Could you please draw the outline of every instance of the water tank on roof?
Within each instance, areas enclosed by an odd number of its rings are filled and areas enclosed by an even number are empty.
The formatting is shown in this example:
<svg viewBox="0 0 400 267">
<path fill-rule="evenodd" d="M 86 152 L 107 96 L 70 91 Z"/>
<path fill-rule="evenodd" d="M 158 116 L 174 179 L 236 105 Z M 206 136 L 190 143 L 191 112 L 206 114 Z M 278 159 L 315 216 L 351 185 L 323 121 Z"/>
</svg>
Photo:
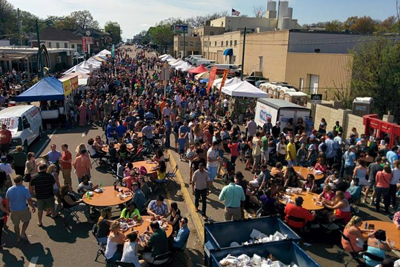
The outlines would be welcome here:
<svg viewBox="0 0 400 267">
<path fill-rule="evenodd" d="M 284 19 L 283 17 L 283 21 L 282 25 L 281 30 L 286 30 L 290 29 L 291 18 L 287 17 L 285 17 Z"/>
<path fill-rule="evenodd" d="M 293 12 L 293 8 L 289 7 L 287 11 L 289 11 L 287 13 L 287 17 L 291 18 L 292 20 Z"/>
<path fill-rule="evenodd" d="M 352 113 L 355 115 L 361 116 L 365 115 L 370 114 L 372 113 L 374 101 L 372 97 L 358 97 L 354 99 L 352 106 Z"/>
</svg>

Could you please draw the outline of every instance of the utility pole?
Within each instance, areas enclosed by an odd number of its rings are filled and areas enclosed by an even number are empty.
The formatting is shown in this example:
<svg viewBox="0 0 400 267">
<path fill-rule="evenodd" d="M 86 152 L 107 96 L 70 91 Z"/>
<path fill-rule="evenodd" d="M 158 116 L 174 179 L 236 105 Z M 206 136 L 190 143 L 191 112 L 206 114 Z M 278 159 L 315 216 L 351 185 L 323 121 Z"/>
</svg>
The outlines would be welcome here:
<svg viewBox="0 0 400 267">
<path fill-rule="evenodd" d="M 183 38 L 184 42 L 183 40 L 184 43 L 183 54 L 182 58 L 184 59 L 185 57 L 186 48 L 185 33 L 185 29 L 183 32 Z"/>
<path fill-rule="evenodd" d="M 21 29 L 20 13 L 20 9 L 18 7 L 17 12 L 17 14 L 18 28 L 19 45 L 22 46 L 22 42 Z"/>
<path fill-rule="evenodd" d="M 44 76 L 44 67 L 42 55 L 42 48 L 41 46 L 39 33 L 38 20 L 36 20 L 36 28 L 37 36 L 38 48 L 39 60 L 38 64 L 39 78 L 43 78 Z"/>
<path fill-rule="evenodd" d="M 244 62 L 245 54 L 245 48 L 246 38 L 247 28 L 245 27 L 244 29 L 243 40 L 242 57 L 241 78 L 242 82 L 244 78 L 244 64 L 245 60 Z"/>
</svg>

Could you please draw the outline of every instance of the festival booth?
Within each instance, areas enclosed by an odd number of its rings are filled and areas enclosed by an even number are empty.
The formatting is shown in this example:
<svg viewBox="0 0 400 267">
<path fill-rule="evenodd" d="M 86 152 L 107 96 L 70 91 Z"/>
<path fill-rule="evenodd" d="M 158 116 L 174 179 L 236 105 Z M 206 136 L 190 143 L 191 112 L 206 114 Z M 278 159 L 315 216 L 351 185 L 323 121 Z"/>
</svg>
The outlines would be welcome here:
<svg viewBox="0 0 400 267">
<path fill-rule="evenodd" d="M 166 62 L 164 61 L 170 62 L 171 61 L 175 61 L 176 59 L 170 55 L 167 56 L 161 59 L 161 61 Z"/>
<path fill-rule="evenodd" d="M 198 74 L 202 73 L 207 72 L 209 71 L 205 68 L 203 64 L 202 64 L 196 68 L 189 71 L 189 73 L 194 74 Z"/>
<path fill-rule="evenodd" d="M 224 114 L 229 116 L 231 114 L 231 118 L 233 118 L 234 122 L 239 122 L 239 123 L 244 121 L 244 114 L 246 113 L 246 109 L 249 108 L 252 110 L 254 110 L 256 103 L 256 98 L 268 98 L 268 94 L 259 89 L 246 81 L 242 81 L 232 84 L 225 84 L 221 91 L 225 94 L 230 96 L 232 99 L 229 114 Z M 232 78 L 232 83 L 240 79 Z"/>
<path fill-rule="evenodd" d="M 105 49 L 103 50 L 97 54 L 99 56 L 106 57 L 112 54 L 111 53 L 111 52 Z"/>
<path fill-rule="evenodd" d="M 195 79 L 197 80 L 208 79 L 210 77 L 210 73 L 208 72 L 209 71 L 205 72 L 195 75 Z"/>
<path fill-rule="evenodd" d="M 363 115 L 363 123 L 365 126 L 365 135 L 367 136 L 371 136 L 383 138 L 387 136 L 388 137 L 390 138 L 389 147 L 390 148 L 394 145 L 399 145 L 400 133 L 400 125 L 380 120 L 377 114 L 371 114 L 367 115 Z"/>
<path fill-rule="evenodd" d="M 182 65 L 186 62 L 180 59 L 179 59 L 173 62 L 169 63 L 170 66 L 175 68 L 180 66 L 181 65 Z"/>
<path fill-rule="evenodd" d="M 88 69 L 81 67 L 83 66 L 76 65 L 74 66 L 63 73 L 64 74 L 75 73 L 79 73 L 90 74 L 91 71 Z"/>
<path fill-rule="evenodd" d="M 194 67 L 190 64 L 186 62 L 184 62 L 184 63 L 176 67 L 175 69 L 183 72 L 189 71 L 189 70 Z"/>
</svg>

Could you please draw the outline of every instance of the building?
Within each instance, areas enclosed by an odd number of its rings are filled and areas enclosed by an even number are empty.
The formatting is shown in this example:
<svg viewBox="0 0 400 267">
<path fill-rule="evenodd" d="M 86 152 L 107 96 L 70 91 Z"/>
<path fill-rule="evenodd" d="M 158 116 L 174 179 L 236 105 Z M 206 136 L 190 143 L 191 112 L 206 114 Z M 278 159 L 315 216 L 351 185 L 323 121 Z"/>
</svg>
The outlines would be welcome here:
<svg viewBox="0 0 400 267">
<path fill-rule="evenodd" d="M 87 29 L 80 29 L 73 30 L 73 34 L 77 36 L 82 40 L 82 37 L 87 36 L 87 32 L 91 34 L 89 36 L 93 38 L 93 42 L 90 46 L 90 54 L 92 55 L 98 53 L 109 46 L 111 47 L 111 45 L 110 45 L 112 41 L 109 33 L 101 31 L 101 30 L 89 28 Z"/>
</svg>

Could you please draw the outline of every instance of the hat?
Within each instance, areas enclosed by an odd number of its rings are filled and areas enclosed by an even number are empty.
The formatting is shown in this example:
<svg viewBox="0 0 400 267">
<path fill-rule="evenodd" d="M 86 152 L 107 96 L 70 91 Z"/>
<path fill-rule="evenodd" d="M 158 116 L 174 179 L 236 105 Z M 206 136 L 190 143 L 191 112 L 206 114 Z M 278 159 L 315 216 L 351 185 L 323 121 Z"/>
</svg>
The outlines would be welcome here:
<svg viewBox="0 0 400 267">
<path fill-rule="evenodd" d="M 310 138 L 315 139 L 315 135 L 311 134 L 310 137 Z"/>
<path fill-rule="evenodd" d="M 350 149 L 355 149 L 356 148 L 353 144 L 352 146 L 351 144 Z"/>
<path fill-rule="evenodd" d="M 3 162 L 7 161 L 7 157 L 6 156 L 2 156 L 1 159 L 2 163 Z"/>
</svg>

